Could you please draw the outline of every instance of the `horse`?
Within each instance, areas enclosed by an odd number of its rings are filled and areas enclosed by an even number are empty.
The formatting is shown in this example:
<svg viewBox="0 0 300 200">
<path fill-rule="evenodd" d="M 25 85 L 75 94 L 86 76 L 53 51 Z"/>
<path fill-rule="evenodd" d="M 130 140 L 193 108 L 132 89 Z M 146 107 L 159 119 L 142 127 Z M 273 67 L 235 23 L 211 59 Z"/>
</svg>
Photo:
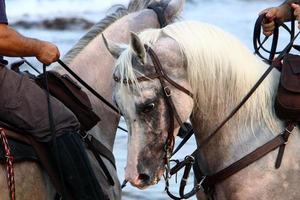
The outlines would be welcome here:
<svg viewBox="0 0 300 200">
<path fill-rule="evenodd" d="M 207 140 L 216 128 L 240 102 L 269 66 L 259 59 L 242 43 L 235 37 L 215 26 L 201 22 L 185 21 L 171 24 L 161 29 L 151 29 L 143 31 L 138 35 L 132 32 L 130 44 L 125 47 L 107 40 L 107 48 L 117 59 L 114 72 L 114 81 L 113 98 L 124 117 L 129 131 L 127 164 L 125 173 L 127 179 L 133 186 L 143 189 L 157 183 L 161 178 L 165 170 L 165 165 L 174 144 L 174 138 L 178 132 L 181 122 L 189 119 L 194 129 L 194 134 L 198 148 L 195 158 L 199 167 L 204 175 L 212 175 L 229 166 L 274 138 L 285 130 L 285 123 L 277 118 L 273 106 L 280 74 L 277 70 L 273 70 L 244 105 L 211 139 Z M 242 199 L 300 199 L 300 192 L 297 188 L 300 180 L 299 156 L 300 150 L 300 140 L 299 129 L 295 127 L 286 147 L 280 168 L 275 169 L 274 165 L 278 154 L 278 148 L 224 180 L 216 183 L 210 197 L 220 200 L 227 199 L 235 200 Z"/>
<path fill-rule="evenodd" d="M 102 20 L 94 25 L 63 58 L 63 61 L 79 76 L 104 97 L 108 101 L 112 103 L 112 86 L 111 81 L 114 59 L 107 51 L 101 36 L 102 34 L 116 41 L 125 43 L 129 41 L 130 31 L 141 31 L 147 28 L 156 28 L 160 26 L 157 14 L 151 9 L 146 9 L 153 2 L 149 0 L 131 0 L 127 8 L 119 5 L 113 6 L 114 12 L 110 13 Z M 17 199 L 29 200 L 54 199 L 56 192 L 48 176 L 43 168 L 38 163 L 30 161 L 25 161 L 18 163 L 14 163 L 16 194 Z M 93 107 L 97 115 L 101 117 L 101 121 L 88 133 L 92 135 L 104 144 L 108 149 L 112 151 L 116 132 L 118 125 L 120 116 L 114 113 L 103 103 L 91 94 L 87 92 Z M 102 158 L 110 173 L 113 177 L 115 184 L 114 186 L 109 185 L 103 172 L 93 154 L 89 150 L 88 152 L 91 163 L 101 187 L 108 195 L 110 199 L 121 199 L 121 190 L 116 170 L 110 162 L 104 157 Z M 184 0 L 178 0 L 166 1 L 164 0 L 157 3 L 163 8 L 161 15 L 165 18 L 167 24 L 175 20 L 182 10 L 184 4 Z M 9 199 L 9 195 L 6 178 L 6 170 L 5 165 L 1 165 L 0 170 L 0 199 Z M 51 69 L 62 74 L 67 73 L 60 65 L 56 65 Z"/>
</svg>

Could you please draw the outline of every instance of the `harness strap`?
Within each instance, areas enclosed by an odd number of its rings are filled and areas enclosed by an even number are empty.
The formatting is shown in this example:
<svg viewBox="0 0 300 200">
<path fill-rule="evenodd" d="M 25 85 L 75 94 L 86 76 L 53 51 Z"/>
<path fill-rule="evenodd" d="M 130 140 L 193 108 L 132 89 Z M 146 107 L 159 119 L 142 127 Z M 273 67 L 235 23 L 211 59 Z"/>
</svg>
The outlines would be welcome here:
<svg viewBox="0 0 300 200">
<path fill-rule="evenodd" d="M 93 138 L 89 139 L 85 140 L 85 141 L 90 149 L 91 149 L 93 154 L 98 162 L 105 175 L 107 178 L 108 183 L 112 186 L 116 185 L 109 171 L 101 157 L 102 153 L 100 154 L 101 149 L 105 149 L 106 147 L 103 148 L 102 143 L 100 146 L 100 144 L 96 142 L 95 138 L 91 137 Z M 108 159 L 111 163 L 111 159 L 109 158 Z M 115 169 L 115 165 L 113 163 L 113 165 Z"/>
<path fill-rule="evenodd" d="M 279 147 L 285 147 L 288 138 L 295 126 L 294 124 L 290 123 L 283 133 L 279 135 L 273 139 L 262 146 L 258 148 L 244 157 L 234 163 L 222 170 L 216 173 L 216 174 L 205 176 L 206 177 L 202 183 L 202 187 L 206 190 L 212 187 L 218 183 L 228 178 L 234 174 L 245 168 L 256 161 L 265 156 L 265 155 Z M 277 161 L 278 163 L 278 159 L 281 161 L 283 153 L 280 152 L 282 152 L 279 148 L 279 153 L 277 157 Z"/>
<path fill-rule="evenodd" d="M 91 138 L 87 140 L 89 144 L 90 145 L 102 156 L 106 158 L 111 163 L 116 170 L 116 168 L 115 159 L 113 153 L 105 146 L 98 140 L 93 136 L 91 134 Z"/>
<path fill-rule="evenodd" d="M 294 130 L 295 125 L 291 123 L 289 123 L 287 128 L 285 130 L 283 136 L 284 141 L 285 141 L 279 148 L 278 154 L 275 165 L 275 168 L 278 169 L 281 165 L 282 160 L 286 144 L 287 144 L 289 137 L 292 132 L 293 128 Z"/>
<path fill-rule="evenodd" d="M 262 146 L 253 151 L 234 163 L 222 170 L 212 175 L 205 175 L 201 170 L 198 164 L 194 160 L 197 154 L 193 154 L 185 159 L 184 161 L 178 163 L 171 169 L 170 174 L 172 175 L 176 173 L 185 166 L 184 174 L 180 186 L 179 190 L 180 192 L 180 196 L 186 198 L 195 194 L 202 188 L 206 193 L 213 190 L 214 186 L 218 183 L 223 181 L 258 160 L 277 148 L 279 147 L 279 149 L 275 165 L 279 167 L 283 156 L 285 146 L 286 146 L 289 137 L 293 130 L 295 126 L 293 123 L 289 123 L 287 127 L 284 132 Z M 190 193 L 184 194 L 184 190 L 186 185 L 186 182 L 189 176 L 190 171 L 193 164 L 194 164 L 195 174 L 197 174 L 196 180 L 198 181 L 196 185 Z"/>
<path fill-rule="evenodd" d="M 173 102 L 171 98 L 171 91 L 165 82 L 164 75 L 161 64 L 153 50 L 149 47 L 145 46 L 154 64 L 155 70 L 158 75 L 159 75 L 158 78 L 160 82 L 163 89 L 166 102 L 170 109 L 168 109 L 169 113 L 170 123 L 169 121 L 168 135 L 165 148 L 166 152 L 166 158 L 165 162 L 168 166 L 169 164 L 169 160 L 174 147 L 175 139 L 173 134 L 174 130 L 174 116 L 180 125 L 182 125 L 182 122 L 177 112 Z"/>
<path fill-rule="evenodd" d="M 149 54 L 151 58 L 155 68 L 156 68 L 156 72 L 159 74 L 159 78 L 160 76 L 162 77 L 168 82 L 179 90 L 185 93 L 191 97 L 192 98 L 193 98 L 193 94 L 187 89 L 178 84 L 170 78 L 166 74 L 163 70 L 163 68 L 159 60 L 159 59 L 151 47 L 145 44 L 145 46 L 144 44 L 146 50 Z M 155 75 L 150 75 L 149 77 L 151 77 L 151 76 L 155 77 Z M 148 77 L 148 75 L 146 76 Z"/>
</svg>

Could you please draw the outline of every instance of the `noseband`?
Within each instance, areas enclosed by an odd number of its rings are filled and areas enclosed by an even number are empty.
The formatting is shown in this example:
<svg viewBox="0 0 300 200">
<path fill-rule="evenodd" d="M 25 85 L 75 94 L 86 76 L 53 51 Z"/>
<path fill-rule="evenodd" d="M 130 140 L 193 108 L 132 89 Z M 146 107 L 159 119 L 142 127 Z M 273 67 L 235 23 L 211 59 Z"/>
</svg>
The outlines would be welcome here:
<svg viewBox="0 0 300 200">
<path fill-rule="evenodd" d="M 168 85 L 167 86 L 167 82 L 179 90 L 183 92 L 193 98 L 193 95 L 189 90 L 178 84 L 169 77 L 165 72 L 158 57 L 151 47 L 147 45 L 145 45 L 146 52 L 148 53 L 153 63 L 153 66 L 150 66 L 155 69 L 155 73 L 144 76 L 137 77 L 137 81 L 139 82 L 152 80 L 157 78 L 160 82 L 161 86 L 163 90 L 164 98 L 168 106 L 169 115 L 170 119 L 169 122 L 168 135 L 165 146 L 166 157 L 165 158 L 165 163 L 167 166 L 168 171 L 169 169 L 169 161 L 171 157 L 172 153 L 174 147 L 175 139 L 173 135 L 174 129 L 174 116 L 181 128 L 187 129 L 186 128 L 179 116 L 171 97 L 172 96 L 171 91 Z M 113 78 L 115 82 L 123 82 L 123 84 L 132 84 L 131 80 L 124 79 L 122 80 L 114 74 Z"/>
</svg>

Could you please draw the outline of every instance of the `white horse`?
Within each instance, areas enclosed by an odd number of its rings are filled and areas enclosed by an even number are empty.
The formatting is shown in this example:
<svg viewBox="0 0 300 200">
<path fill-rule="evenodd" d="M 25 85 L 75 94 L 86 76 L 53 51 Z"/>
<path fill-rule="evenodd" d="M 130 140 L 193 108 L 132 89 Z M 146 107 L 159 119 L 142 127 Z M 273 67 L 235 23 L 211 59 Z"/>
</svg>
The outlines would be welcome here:
<svg viewBox="0 0 300 200">
<path fill-rule="evenodd" d="M 126 43 L 129 41 L 130 31 L 138 32 L 148 28 L 156 28 L 160 26 L 156 13 L 152 10 L 146 8 L 153 2 L 149 0 L 131 0 L 127 8 L 120 6 L 114 6 L 115 11 L 93 26 L 65 56 L 63 60 L 68 64 L 73 71 L 110 102 L 112 102 L 112 71 L 114 62 L 114 58 L 107 51 L 101 36 L 101 33 L 117 42 L 122 42 Z M 32 200 L 53 199 L 55 195 L 55 191 L 48 177 L 44 172 L 40 165 L 34 162 L 29 161 L 25 162 L 14 164 L 16 192 L 17 200 Z M 95 112 L 101 117 L 101 121 L 89 133 L 101 141 L 108 149 L 112 151 L 116 132 L 120 116 L 111 111 L 107 106 L 88 92 L 91 101 Z M 121 199 L 121 191 L 117 173 L 113 166 L 106 158 L 102 157 L 106 165 L 114 179 L 115 184 L 113 187 L 108 184 L 106 177 L 92 153 L 88 152 L 94 170 L 98 180 L 103 190 L 109 195 L 110 199 Z M 167 23 L 171 23 L 179 15 L 183 8 L 184 0 L 163 0 L 159 2 L 165 9 L 163 14 Z M 0 165 L 0 199 L 4 200 L 9 199 L 9 195 L 6 178 L 6 170 L 5 165 Z M 54 66 L 53 70 L 57 71 L 60 73 L 67 73 L 59 66 Z"/>
<path fill-rule="evenodd" d="M 142 189 L 156 183 L 163 176 L 166 152 L 164 148 L 167 141 L 170 120 L 169 109 L 160 80 L 151 76 L 156 73 L 149 55 L 149 51 L 144 47 L 144 43 L 152 48 L 158 57 L 167 76 L 181 86 L 193 93 L 193 98 L 169 82 L 165 81 L 171 92 L 171 98 L 182 122 L 190 119 L 194 128 L 197 144 L 201 144 L 224 118 L 234 109 L 268 67 L 261 61 L 239 41 L 234 37 L 218 28 L 208 24 L 192 22 L 180 22 L 169 25 L 165 28 L 147 30 L 138 35 L 132 34 L 130 45 L 120 54 L 118 54 L 121 48 L 108 42 L 107 48 L 115 55 L 119 55 L 114 74 L 116 82 L 114 88 L 114 98 L 126 121 L 129 131 L 128 159 L 126 170 L 126 179 L 133 185 Z M 246 103 L 230 121 L 198 152 L 197 159 L 201 170 L 207 175 L 214 174 L 240 159 L 280 134 L 285 128 L 284 123 L 275 116 L 273 105 L 275 93 L 279 78 L 279 72 L 274 70 Z M 298 128 L 295 128 L 290 138 L 284 154 L 281 167 L 276 170 L 274 166 L 278 152 L 276 149 L 257 161 L 223 181 L 216 184 L 213 195 L 214 199 L 277 199 L 300 199 L 300 192 L 298 188 L 300 181 L 300 137 Z M 178 131 L 179 125 L 174 119 L 174 138 Z"/>
</svg>

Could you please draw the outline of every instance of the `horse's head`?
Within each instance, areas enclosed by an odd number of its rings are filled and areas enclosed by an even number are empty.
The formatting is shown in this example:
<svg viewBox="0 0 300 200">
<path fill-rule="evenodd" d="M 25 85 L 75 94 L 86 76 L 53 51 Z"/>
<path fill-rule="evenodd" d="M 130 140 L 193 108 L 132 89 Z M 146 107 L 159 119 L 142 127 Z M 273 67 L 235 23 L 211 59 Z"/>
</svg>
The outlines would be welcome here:
<svg viewBox="0 0 300 200">
<path fill-rule="evenodd" d="M 118 59 L 114 73 L 114 78 L 116 82 L 114 89 L 114 98 L 126 121 L 129 130 L 128 153 L 128 158 L 126 170 L 126 179 L 131 182 L 134 186 L 141 188 L 157 183 L 164 171 L 166 152 L 166 148 L 172 148 L 173 136 L 175 137 L 179 128 L 178 118 L 182 121 L 186 121 L 190 116 L 193 106 L 193 99 L 186 93 L 176 86 L 190 90 L 185 67 L 185 59 L 175 41 L 167 37 L 163 37 L 159 39 L 152 45 L 153 52 L 142 43 L 140 38 L 132 32 L 130 45 L 126 49 L 106 41 L 109 51 Z M 144 41 L 147 34 L 153 37 L 159 37 L 162 35 L 155 35 L 156 31 L 150 30 L 141 34 Z M 161 64 L 163 72 L 167 77 L 161 76 L 160 68 L 156 67 Z M 152 57 L 156 55 L 159 63 Z M 170 100 L 174 107 L 170 106 Z M 167 80 L 169 77 L 172 81 Z M 178 117 L 175 116 L 178 112 Z M 173 81 L 177 83 L 170 83 Z"/>
</svg>

